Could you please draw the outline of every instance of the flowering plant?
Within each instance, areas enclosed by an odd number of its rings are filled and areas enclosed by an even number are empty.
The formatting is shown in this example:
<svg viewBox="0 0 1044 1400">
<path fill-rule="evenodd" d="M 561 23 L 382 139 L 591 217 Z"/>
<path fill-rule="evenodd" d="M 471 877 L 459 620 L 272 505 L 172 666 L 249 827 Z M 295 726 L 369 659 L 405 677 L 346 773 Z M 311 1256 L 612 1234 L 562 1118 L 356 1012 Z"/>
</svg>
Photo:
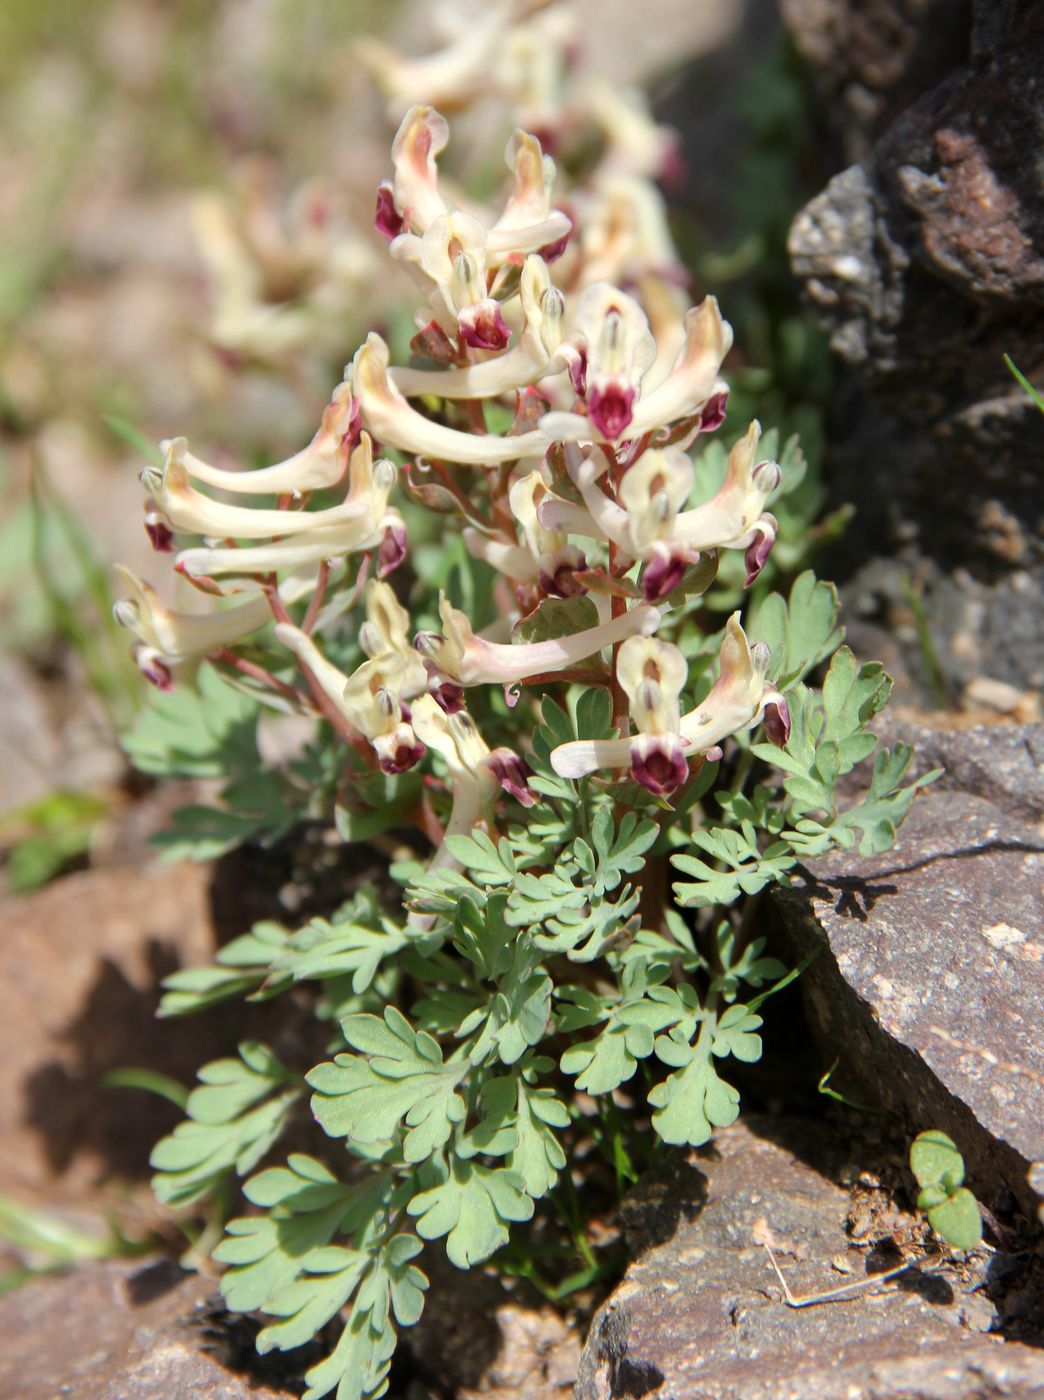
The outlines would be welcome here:
<svg viewBox="0 0 1044 1400">
<path fill-rule="evenodd" d="M 272 843 L 307 818 L 388 856 L 399 897 L 364 884 L 332 915 L 295 929 L 265 921 L 221 949 L 214 966 L 171 975 L 162 1014 L 180 1015 L 240 994 L 265 1002 L 300 990 L 332 1042 L 320 1064 L 288 1064 L 259 1042 L 202 1069 L 184 1121 L 154 1152 L 160 1198 L 185 1206 L 237 1175 L 253 1211 L 232 1220 L 214 1253 L 230 1307 L 269 1314 L 259 1347 L 296 1348 L 347 1309 L 341 1340 L 308 1375 L 308 1398 L 380 1396 L 400 1329 L 420 1318 L 427 1281 L 416 1260 L 440 1243 L 460 1269 L 491 1259 L 536 1278 L 539 1247 L 513 1255 L 509 1234 L 571 1186 L 591 1148 L 607 1149 L 621 1185 L 633 1178 L 634 1137 L 698 1145 L 738 1115 L 738 1092 L 719 1071 L 727 1059 L 758 1060 L 761 1002 L 793 974 L 765 953 L 752 896 L 834 844 L 886 849 L 916 790 L 900 786 L 911 756 L 903 747 L 878 755 L 866 797 L 842 808 L 836 783 L 877 746 L 866 724 L 887 700 L 889 678 L 842 647 L 834 589 L 802 571 L 785 597 L 769 589 L 779 523 L 771 508 L 801 479 L 801 452 L 750 423 L 724 452 L 731 330 L 712 295 L 690 305 L 654 181 L 675 149 L 635 102 L 589 91 L 586 114 L 604 129 L 603 155 L 571 191 L 559 193 L 548 146 L 579 121 L 577 100 L 558 109 L 528 90 L 542 133 L 516 129 L 507 142 L 505 196 L 491 209 L 451 190 L 440 167 L 450 127 L 433 107 L 413 106 L 401 120 L 377 203 L 376 229 L 420 291 L 415 336 L 398 354 L 375 332 L 360 345 L 310 444 L 289 460 L 247 471 L 212 465 L 175 438 L 143 473 L 149 536 L 212 605 L 209 612 L 176 613 L 125 569 L 130 596 L 117 606 L 143 673 L 163 693 L 129 742 L 144 770 L 224 779 L 220 805 L 184 808 L 163 840 L 171 854 L 210 858 L 246 840 Z M 331 1148 L 257 1170 L 308 1103 Z M 264 762 L 266 714 L 306 720 L 309 736 L 291 757 Z M 472 49 L 457 45 L 437 69 L 443 97 L 465 101 L 477 70 Z M 594 1281 L 601 1266 L 569 1207 L 582 1272 L 552 1292 Z M 517 41 L 538 6 L 490 6 Z M 732 602 L 746 589 L 753 600 L 744 623 Z"/>
</svg>

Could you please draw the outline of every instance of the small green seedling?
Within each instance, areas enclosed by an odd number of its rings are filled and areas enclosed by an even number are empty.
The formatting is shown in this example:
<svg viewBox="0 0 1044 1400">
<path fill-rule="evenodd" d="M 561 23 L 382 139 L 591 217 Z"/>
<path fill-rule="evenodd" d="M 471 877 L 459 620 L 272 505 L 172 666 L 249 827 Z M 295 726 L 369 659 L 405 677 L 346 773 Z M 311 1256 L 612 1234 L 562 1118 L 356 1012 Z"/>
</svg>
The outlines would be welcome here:
<svg viewBox="0 0 1044 1400">
<path fill-rule="evenodd" d="M 958 1249 L 971 1249 L 981 1240 L 982 1224 L 979 1206 L 973 1194 L 963 1184 L 965 1172 L 963 1158 L 953 1141 L 939 1130 L 928 1130 L 918 1135 L 910 1148 L 910 1166 L 920 1188 L 917 1200 L 917 1207 L 926 1212 L 930 1226 L 945 1240 Z"/>
</svg>

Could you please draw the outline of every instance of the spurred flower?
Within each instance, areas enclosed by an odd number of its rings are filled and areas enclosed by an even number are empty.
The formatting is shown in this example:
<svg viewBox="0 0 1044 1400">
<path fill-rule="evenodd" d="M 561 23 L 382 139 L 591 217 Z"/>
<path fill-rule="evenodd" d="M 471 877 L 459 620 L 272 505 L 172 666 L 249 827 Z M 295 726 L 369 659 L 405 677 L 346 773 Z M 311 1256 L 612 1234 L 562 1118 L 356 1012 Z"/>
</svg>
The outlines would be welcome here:
<svg viewBox="0 0 1044 1400">
<path fill-rule="evenodd" d="M 338 386 L 323 414 L 321 425 L 309 446 L 285 461 L 265 468 L 243 471 L 233 471 L 214 467 L 189 452 L 186 439 L 178 438 L 160 443 L 169 463 L 177 462 L 191 478 L 206 485 L 236 494 L 286 494 L 297 495 L 334 486 L 340 482 L 348 468 L 351 449 L 358 439 L 359 409 L 352 399 L 350 386 L 345 382 Z"/>
<path fill-rule="evenodd" d="M 448 768 L 452 784 L 453 804 L 445 835 L 465 835 L 490 819 L 498 792 L 502 787 L 527 807 L 535 801 L 527 786 L 528 770 L 523 760 L 506 748 L 490 751 L 468 710 L 460 709 L 448 714 L 430 694 L 418 697 L 412 709 L 413 727 L 424 745 L 438 753 Z M 452 855 L 443 842 L 432 863 L 433 868 L 454 863 Z"/>
<path fill-rule="evenodd" d="M 439 605 L 444 634 L 419 633 L 414 643 L 429 661 L 437 674 L 464 686 L 499 683 L 510 684 L 524 680 L 527 676 L 565 669 L 628 637 L 651 634 L 659 624 L 660 616 L 656 609 L 642 605 L 597 626 L 539 643 L 504 644 L 489 642 L 475 635 L 468 618 L 441 593 Z"/>
<path fill-rule="evenodd" d="M 581 442 L 633 440 L 686 420 L 694 420 L 688 434 L 690 440 L 702 427 L 697 415 L 712 399 L 728 390 L 718 376 L 721 365 L 732 343 L 732 328 L 721 317 L 715 297 L 708 297 L 685 315 L 685 341 L 664 381 L 653 388 L 642 382 L 655 357 L 655 347 L 644 312 L 633 302 L 636 313 L 604 323 L 614 309 L 623 316 L 623 293 L 598 283 L 585 291 L 593 323 L 601 319 L 600 332 L 584 319 L 588 359 L 596 355 L 596 396 L 592 402 L 592 370 L 589 362 L 587 400 L 590 419 L 575 413 L 551 412 L 542 419 L 539 427 L 553 440 Z M 610 369 L 615 364 L 625 368 Z"/>
<path fill-rule="evenodd" d="M 538 585 L 543 592 L 551 596 L 574 596 L 584 590 L 575 580 L 576 573 L 586 568 L 585 555 L 574 546 L 570 546 L 564 534 L 546 529 L 538 519 L 538 506 L 549 491 L 539 470 L 534 468 L 511 485 L 508 500 L 522 538 L 522 544 L 499 535 L 489 535 L 471 527 L 464 528 L 463 535 L 465 545 L 473 557 L 480 558 L 515 582 Z"/>
<path fill-rule="evenodd" d="M 280 622 L 274 629 L 276 638 L 305 666 L 328 699 L 350 726 L 372 745 L 383 771 L 390 773 L 401 772 L 415 765 L 424 753 L 404 712 L 397 685 L 403 678 L 402 662 L 395 656 L 369 660 L 349 678 L 324 656 L 311 638 L 295 626 Z"/>
<path fill-rule="evenodd" d="M 123 565 L 115 568 L 132 595 L 114 603 L 113 615 L 138 638 L 131 651 L 136 663 L 146 678 L 163 691 L 171 689 L 174 683 L 176 669 L 188 662 L 196 660 L 218 647 L 234 644 L 271 621 L 272 614 L 267 599 L 260 594 L 232 608 L 203 614 L 186 614 L 168 608 L 149 584 Z"/>
<path fill-rule="evenodd" d="M 310 513 L 284 512 L 257 512 L 266 519 L 265 535 L 272 536 L 278 528 L 284 537 L 256 546 L 202 546 L 183 550 L 177 557 L 176 568 L 188 578 L 206 580 L 225 575 L 254 575 L 276 572 L 379 548 L 390 537 L 394 543 L 393 556 L 400 559 L 406 531 L 400 514 L 386 505 L 397 474 L 393 464 L 386 460 L 373 461 L 371 440 L 365 433 L 351 456 L 348 493 L 342 505 L 325 512 Z M 242 510 L 245 526 L 255 512 Z M 231 512 L 241 508 L 221 507 L 214 501 L 208 505 Z M 272 517 L 279 525 L 272 527 Z M 227 531 L 234 536 L 238 530 Z"/>
<path fill-rule="evenodd" d="M 576 741 L 559 746 L 551 753 L 552 768 L 563 777 L 580 778 L 602 768 L 631 768 L 634 778 L 656 793 L 670 793 L 686 780 L 688 759 L 700 753 L 716 757 L 719 744 L 730 735 L 764 721 L 770 741 L 783 744 L 789 732 L 789 715 L 785 699 L 764 676 L 771 656 L 765 643 L 749 644 L 736 612 L 728 620 L 719 655 L 719 676 L 704 702 L 684 715 L 679 715 L 679 698 L 688 668 L 680 651 L 669 644 L 637 638 L 623 645 L 617 656 L 617 677 L 629 698 L 636 735 L 630 739 Z"/>
<path fill-rule="evenodd" d="M 379 441 L 407 452 L 465 465 L 492 465 L 542 453 L 548 444 L 546 436 L 538 430 L 516 436 L 476 435 L 451 429 L 433 422 L 412 408 L 403 394 L 390 379 L 388 371 L 389 353 L 385 342 L 375 333 L 371 333 L 356 355 L 350 370 L 351 385 L 360 405 L 363 422 Z"/>
<path fill-rule="evenodd" d="M 497 356 L 477 363 L 438 371 L 393 367 L 388 372 L 389 382 L 405 396 L 430 395 L 452 399 L 488 398 L 523 388 L 559 368 L 554 356 L 562 342 L 563 295 L 552 285 L 546 263 L 537 254 L 527 258 L 522 271 L 519 290 L 523 319 L 522 328 L 514 346 Z"/>
<path fill-rule="evenodd" d="M 624 560 L 637 559 L 647 563 L 642 582 L 646 598 L 653 602 L 675 588 L 686 570 L 706 551 L 735 548 L 746 551 L 747 586 L 758 576 L 777 534 L 776 519 L 763 508 L 780 481 L 780 467 L 773 461 L 756 461 L 760 429 L 756 421 L 730 451 L 725 482 L 708 502 L 690 510 L 683 509 L 693 489 L 694 471 L 690 457 L 680 448 L 649 449 L 625 471 L 614 501 L 602 488 L 608 478 L 606 457 L 596 448 L 580 459 L 571 458 L 573 478 L 583 498 L 584 507 L 550 496 L 539 508 L 540 519 L 547 527 L 608 540 L 618 547 Z"/>
</svg>

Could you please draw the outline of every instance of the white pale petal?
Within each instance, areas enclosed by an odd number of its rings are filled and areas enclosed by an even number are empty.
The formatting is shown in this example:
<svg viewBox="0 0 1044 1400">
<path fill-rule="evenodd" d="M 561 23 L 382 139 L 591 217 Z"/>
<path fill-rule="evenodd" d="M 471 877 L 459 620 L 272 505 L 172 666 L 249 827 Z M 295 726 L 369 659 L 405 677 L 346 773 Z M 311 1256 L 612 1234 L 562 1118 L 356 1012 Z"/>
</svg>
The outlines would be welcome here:
<svg viewBox="0 0 1044 1400">
<path fill-rule="evenodd" d="M 627 739 L 618 740 L 576 741 L 559 746 L 551 752 L 550 759 L 554 771 L 560 776 L 572 779 L 582 778 L 602 768 L 618 768 L 629 767 L 631 760 L 631 741 Z"/>
<path fill-rule="evenodd" d="M 716 299 L 710 296 L 686 315 L 686 341 L 670 373 L 663 383 L 639 401 L 628 429 L 629 436 L 635 437 L 690 415 L 704 405 L 717 388 L 720 368 L 733 340 L 731 326 L 721 318 Z"/>
<path fill-rule="evenodd" d="M 215 468 L 189 452 L 184 437 L 160 444 L 169 457 L 173 456 L 194 479 L 232 493 L 293 494 L 331 487 L 342 479 L 348 466 L 348 437 L 353 406 L 349 386 L 342 382 L 324 413 L 321 426 L 309 446 L 286 461 L 264 468 L 239 472 Z"/>
<path fill-rule="evenodd" d="M 516 460 L 524 456 L 543 451 L 547 445 L 546 435 L 539 430 L 513 437 L 479 436 L 450 429 L 432 422 L 411 408 L 405 397 L 388 379 L 388 349 L 378 335 L 371 333 L 353 361 L 352 380 L 364 420 L 377 439 L 405 451 L 466 465 L 489 465 Z"/>
</svg>

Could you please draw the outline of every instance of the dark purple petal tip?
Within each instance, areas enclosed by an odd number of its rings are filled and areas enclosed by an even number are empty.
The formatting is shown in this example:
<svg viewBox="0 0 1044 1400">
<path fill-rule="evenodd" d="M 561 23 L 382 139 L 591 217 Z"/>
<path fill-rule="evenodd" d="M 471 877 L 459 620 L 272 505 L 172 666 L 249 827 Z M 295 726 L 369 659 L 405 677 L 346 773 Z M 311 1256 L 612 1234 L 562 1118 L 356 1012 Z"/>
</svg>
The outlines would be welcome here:
<svg viewBox="0 0 1044 1400">
<path fill-rule="evenodd" d="M 497 351 L 505 349 L 510 339 L 510 330 L 503 317 L 499 304 L 489 297 L 463 310 L 458 317 L 462 339 L 470 348 Z"/>
<path fill-rule="evenodd" d="M 394 572 L 406 558 L 407 550 L 407 538 L 405 528 L 397 524 L 391 526 L 386 532 L 378 553 L 378 577 L 382 579 Z"/>
<path fill-rule="evenodd" d="M 686 557 L 679 555 L 657 554 L 647 565 L 642 575 L 642 584 L 643 594 L 647 602 L 653 602 L 664 597 L 676 588 L 688 569 L 690 562 Z"/>
<path fill-rule="evenodd" d="M 154 550 L 158 552 L 173 552 L 175 545 L 175 536 L 167 524 L 155 514 L 146 515 L 144 524 L 146 532 Z"/>
<path fill-rule="evenodd" d="M 688 779 L 688 764 L 680 743 L 675 736 L 645 736 L 632 744 L 631 769 L 633 778 L 655 795 L 668 795 L 683 785 Z"/>
<path fill-rule="evenodd" d="M 777 695 L 765 706 L 764 717 L 764 723 L 766 735 L 771 743 L 779 747 L 784 747 L 789 737 L 791 726 L 788 704 L 782 695 Z"/>
<path fill-rule="evenodd" d="M 528 779 L 533 773 L 526 761 L 508 748 L 501 747 L 492 751 L 487 761 L 490 769 L 504 790 L 523 806 L 528 807 L 535 805 L 537 799 L 528 786 Z"/>
<path fill-rule="evenodd" d="M 728 395 L 727 391 L 712 396 L 702 410 L 700 417 L 700 432 L 709 432 L 717 430 L 725 421 Z"/>
<path fill-rule="evenodd" d="M 759 576 L 768 558 L 776 538 L 776 523 L 772 517 L 764 517 L 757 527 L 757 533 L 745 552 L 745 563 L 747 571 L 745 586 L 749 587 Z"/>
<path fill-rule="evenodd" d="M 601 435 L 608 441 L 618 440 L 633 418 L 634 389 L 615 383 L 611 383 L 604 388 L 593 388 L 588 397 L 589 416 Z"/>
<path fill-rule="evenodd" d="M 395 204 L 393 189 L 390 182 L 385 181 L 378 186 L 375 222 L 376 231 L 390 241 L 403 232 L 404 221 Z"/>
</svg>

